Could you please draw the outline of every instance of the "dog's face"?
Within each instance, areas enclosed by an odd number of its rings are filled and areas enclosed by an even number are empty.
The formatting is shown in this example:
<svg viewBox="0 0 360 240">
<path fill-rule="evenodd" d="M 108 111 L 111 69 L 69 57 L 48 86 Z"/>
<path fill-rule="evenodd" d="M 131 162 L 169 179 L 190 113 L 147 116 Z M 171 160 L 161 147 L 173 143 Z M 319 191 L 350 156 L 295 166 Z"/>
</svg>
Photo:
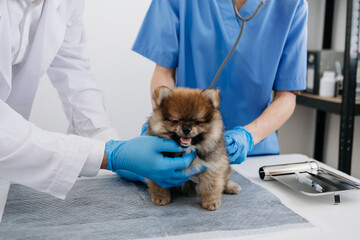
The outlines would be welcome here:
<svg viewBox="0 0 360 240">
<path fill-rule="evenodd" d="M 214 89 L 207 89 L 202 91 L 198 89 L 180 88 L 176 88 L 172 90 L 166 87 L 161 87 L 155 90 L 153 98 L 156 106 L 152 115 L 149 121 L 149 129 L 152 134 L 165 138 L 173 140 L 183 147 L 196 146 L 207 140 L 221 137 L 222 131 L 222 126 L 221 115 L 219 111 L 219 91 Z"/>
</svg>

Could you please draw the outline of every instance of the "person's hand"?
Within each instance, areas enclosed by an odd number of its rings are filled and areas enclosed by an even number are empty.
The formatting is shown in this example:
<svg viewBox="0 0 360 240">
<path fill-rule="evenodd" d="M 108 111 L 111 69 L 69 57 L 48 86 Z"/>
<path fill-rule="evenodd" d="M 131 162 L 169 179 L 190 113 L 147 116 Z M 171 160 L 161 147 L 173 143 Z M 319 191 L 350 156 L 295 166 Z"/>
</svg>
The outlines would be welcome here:
<svg viewBox="0 0 360 240">
<path fill-rule="evenodd" d="M 135 173 L 125 170 L 116 170 L 115 172 L 121 177 L 131 181 L 137 182 L 139 181 L 145 183 L 147 186 L 148 184 L 145 180 L 145 178 Z"/>
<path fill-rule="evenodd" d="M 125 170 L 117 170 L 116 173 L 123 178 L 124 178 L 131 181 L 140 181 L 146 184 L 148 184 L 145 180 L 145 178 L 133 172 L 132 172 Z M 140 136 L 148 135 L 147 134 L 148 120 L 142 126 Z"/>
<path fill-rule="evenodd" d="M 178 186 L 184 182 L 189 181 L 188 177 L 201 171 L 194 170 L 189 171 L 185 170 L 189 165 L 196 155 L 195 151 L 181 157 L 172 158 L 164 157 L 162 153 L 165 152 L 184 152 L 185 150 L 177 145 L 174 141 L 151 136 L 141 136 L 127 141 L 114 141 L 112 140 L 106 143 L 105 152 L 108 160 L 107 169 L 115 172 L 120 171 L 120 176 L 123 169 L 139 175 L 139 176 L 134 179 L 140 180 L 138 177 L 142 176 L 153 181 L 163 188 Z"/>
<path fill-rule="evenodd" d="M 251 133 L 247 131 L 244 127 L 236 127 L 233 129 L 225 132 L 225 142 L 227 150 L 230 160 L 230 164 L 239 164 L 243 162 L 246 158 L 248 153 L 252 151 L 254 147 L 254 143 L 253 138 Z"/>
</svg>

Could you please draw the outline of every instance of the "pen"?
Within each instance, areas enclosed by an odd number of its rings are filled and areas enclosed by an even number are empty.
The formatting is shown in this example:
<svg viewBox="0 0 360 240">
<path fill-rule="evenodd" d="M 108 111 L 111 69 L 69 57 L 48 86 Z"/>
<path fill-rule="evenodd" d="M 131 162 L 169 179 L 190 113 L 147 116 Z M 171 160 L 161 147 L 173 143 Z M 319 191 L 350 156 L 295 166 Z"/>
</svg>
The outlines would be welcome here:
<svg viewBox="0 0 360 240">
<path fill-rule="evenodd" d="M 295 172 L 297 178 L 300 183 L 303 183 L 308 185 L 312 187 L 317 191 L 319 192 L 323 192 L 324 190 L 322 186 L 315 182 L 314 181 L 303 174 L 298 173 L 300 172 Z"/>
</svg>

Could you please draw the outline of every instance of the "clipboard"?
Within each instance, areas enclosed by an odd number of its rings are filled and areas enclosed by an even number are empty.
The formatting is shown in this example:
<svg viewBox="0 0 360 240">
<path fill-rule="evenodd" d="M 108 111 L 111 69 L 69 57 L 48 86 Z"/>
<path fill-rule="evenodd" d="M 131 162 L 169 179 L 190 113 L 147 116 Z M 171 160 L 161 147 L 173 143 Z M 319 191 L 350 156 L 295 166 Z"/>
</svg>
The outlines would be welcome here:
<svg viewBox="0 0 360 240">
<path fill-rule="evenodd" d="M 360 183 L 354 181 L 327 169 L 321 167 L 314 161 L 305 161 L 307 162 L 302 162 L 286 164 L 270 165 L 259 168 L 259 176 L 263 181 L 276 180 L 298 192 L 308 196 L 313 196 L 334 195 L 334 204 L 340 204 L 340 193 L 347 191 L 360 190 Z"/>
</svg>

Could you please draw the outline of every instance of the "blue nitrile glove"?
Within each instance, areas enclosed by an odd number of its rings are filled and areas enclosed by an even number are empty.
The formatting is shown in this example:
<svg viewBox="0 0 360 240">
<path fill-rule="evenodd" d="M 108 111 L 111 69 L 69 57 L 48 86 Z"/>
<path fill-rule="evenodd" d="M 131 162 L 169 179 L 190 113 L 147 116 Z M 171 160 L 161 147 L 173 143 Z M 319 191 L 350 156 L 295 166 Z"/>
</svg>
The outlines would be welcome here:
<svg viewBox="0 0 360 240">
<path fill-rule="evenodd" d="M 145 183 L 147 186 L 148 184 L 145 180 L 145 178 L 135 173 L 125 170 L 116 170 L 115 172 L 120 176 L 128 180 L 136 182 L 137 181 L 139 181 Z"/>
<path fill-rule="evenodd" d="M 246 158 L 248 153 L 252 151 L 254 147 L 254 143 L 253 138 L 251 133 L 247 131 L 244 127 L 236 127 L 233 129 L 225 132 L 225 142 L 227 150 L 230 160 L 230 164 L 239 164 L 243 162 Z"/>
<path fill-rule="evenodd" d="M 141 134 L 140 135 L 142 136 L 147 135 L 148 121 L 147 121 L 142 125 Z"/>
<path fill-rule="evenodd" d="M 140 181 L 146 184 L 148 184 L 145 180 L 145 178 L 135 173 L 125 170 L 119 170 L 115 171 L 118 175 L 128 180 L 133 181 Z M 141 132 L 140 135 L 143 136 L 147 134 L 148 121 L 146 121 L 142 126 Z"/>
<path fill-rule="evenodd" d="M 107 169 L 115 172 L 120 170 L 126 170 L 152 180 L 160 186 L 164 188 L 179 186 L 184 182 L 189 181 L 189 176 L 197 173 L 203 170 L 184 171 L 187 168 L 196 155 L 195 151 L 182 157 L 172 158 L 164 157 L 162 152 L 184 152 L 185 150 L 177 145 L 174 141 L 152 136 L 141 136 L 127 141 L 114 141 L 112 140 L 106 143 L 105 150 L 108 160 Z"/>
</svg>

